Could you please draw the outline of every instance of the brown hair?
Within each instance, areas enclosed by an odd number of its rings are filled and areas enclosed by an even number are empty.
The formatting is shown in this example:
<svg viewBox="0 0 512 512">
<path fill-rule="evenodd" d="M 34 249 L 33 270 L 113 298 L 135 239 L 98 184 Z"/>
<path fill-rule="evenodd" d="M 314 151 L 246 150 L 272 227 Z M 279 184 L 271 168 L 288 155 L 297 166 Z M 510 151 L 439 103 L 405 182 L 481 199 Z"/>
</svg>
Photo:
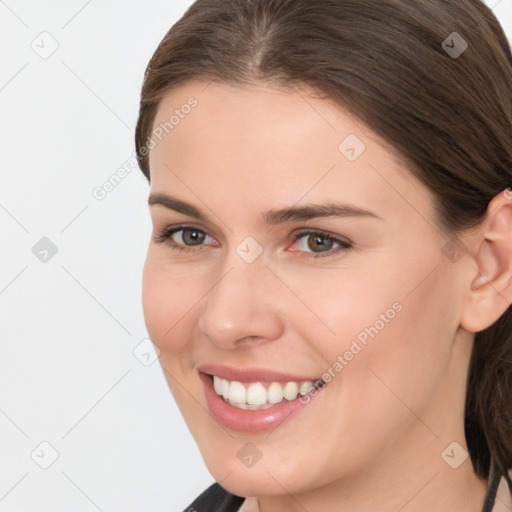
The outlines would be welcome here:
<svg viewBox="0 0 512 512">
<path fill-rule="evenodd" d="M 478 0 L 197 0 L 163 38 L 147 66 L 141 94 L 140 110 L 136 131 L 136 149 L 141 170 L 150 181 L 147 145 L 160 101 L 170 89 L 190 79 L 212 80 L 240 84 L 261 80 L 287 85 L 307 85 L 356 115 L 404 157 L 412 172 L 433 194 L 440 228 L 453 236 L 482 222 L 491 199 L 512 184 L 512 57 L 509 44 L 501 27 L 491 10 Z M 492 326 L 476 335 L 469 371 L 465 423 L 466 437 L 475 472 L 482 477 L 488 477 L 491 454 L 501 472 L 512 466 L 512 310 L 510 306 L 503 316 Z M 449 48 L 459 49 L 465 40 L 469 46 L 461 55 L 450 53 Z"/>
</svg>

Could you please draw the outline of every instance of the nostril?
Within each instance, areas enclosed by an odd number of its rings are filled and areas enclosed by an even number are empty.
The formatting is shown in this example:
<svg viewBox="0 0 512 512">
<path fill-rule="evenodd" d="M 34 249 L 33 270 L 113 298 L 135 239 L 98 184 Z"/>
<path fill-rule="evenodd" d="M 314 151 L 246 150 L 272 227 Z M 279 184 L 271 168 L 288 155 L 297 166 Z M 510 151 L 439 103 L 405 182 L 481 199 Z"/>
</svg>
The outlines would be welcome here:
<svg viewBox="0 0 512 512">
<path fill-rule="evenodd" d="M 242 345 L 249 344 L 253 345 L 265 342 L 265 338 L 258 336 L 250 335 L 252 336 L 246 336 L 236 341 L 236 345 Z"/>
</svg>

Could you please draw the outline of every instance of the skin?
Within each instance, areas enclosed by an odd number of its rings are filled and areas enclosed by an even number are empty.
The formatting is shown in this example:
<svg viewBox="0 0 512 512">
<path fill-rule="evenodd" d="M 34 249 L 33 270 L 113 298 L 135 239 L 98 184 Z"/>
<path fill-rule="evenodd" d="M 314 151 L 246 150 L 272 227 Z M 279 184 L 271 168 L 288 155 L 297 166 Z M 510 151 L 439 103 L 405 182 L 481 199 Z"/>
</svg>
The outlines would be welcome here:
<svg viewBox="0 0 512 512">
<path fill-rule="evenodd" d="M 462 236 L 468 252 L 455 264 L 442 250 L 451 237 L 436 225 L 431 193 L 411 175 L 399 156 L 354 116 L 303 88 L 283 89 L 267 83 L 255 83 L 245 87 L 193 81 L 172 89 L 160 104 L 154 127 L 164 121 L 193 95 L 199 105 L 150 151 L 151 194 L 169 194 L 203 211 L 206 221 L 155 204 L 150 209 L 154 228 L 147 255 L 143 279 L 143 306 L 149 335 L 161 352 L 159 359 L 173 395 L 213 477 L 232 493 L 254 499 L 246 501 L 260 511 L 368 511 L 481 511 L 487 482 L 476 477 L 469 458 L 454 470 L 440 455 L 453 442 L 460 443 L 455 455 L 465 454 L 463 418 L 466 380 L 474 333 L 492 324 L 507 307 L 485 284 L 474 291 L 470 288 L 482 272 L 501 276 L 499 291 L 510 299 L 510 260 L 496 256 L 512 249 L 509 238 L 502 234 L 512 225 L 510 202 L 505 196 L 494 199 L 493 222 Z M 268 434 L 249 434 L 226 430 L 211 417 L 196 367 L 208 363 L 247 368 L 255 367 L 321 377 L 350 346 L 353 339 L 397 302 L 403 307 L 300 413 Z M 372 212 L 379 218 L 319 218 L 266 225 L 260 215 L 275 208 L 340 201 Z M 155 240 L 164 228 L 186 223 L 207 234 L 203 243 L 186 252 Z M 292 238 L 298 230 L 312 229 L 349 240 L 353 247 L 336 251 L 336 244 L 319 258 L 309 244 L 315 235 Z M 236 253 L 236 247 L 249 235 L 263 247 L 262 255 L 249 265 Z M 352 163 L 337 148 L 350 133 L 365 143 L 367 149 Z M 236 453 L 249 441 L 263 454 L 253 468 L 244 467 Z M 183 247 L 187 242 L 179 231 L 172 240 Z M 494 241 L 485 239 L 493 231 Z"/>
</svg>

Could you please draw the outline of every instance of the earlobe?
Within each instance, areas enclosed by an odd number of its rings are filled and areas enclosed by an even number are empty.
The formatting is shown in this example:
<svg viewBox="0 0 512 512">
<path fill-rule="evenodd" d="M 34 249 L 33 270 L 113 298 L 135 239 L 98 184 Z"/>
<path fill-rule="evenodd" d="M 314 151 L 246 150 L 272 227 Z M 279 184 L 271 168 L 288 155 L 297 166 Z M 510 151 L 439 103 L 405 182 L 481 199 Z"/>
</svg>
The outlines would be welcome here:
<svg viewBox="0 0 512 512">
<path fill-rule="evenodd" d="M 512 296 L 512 199 L 511 194 L 506 191 L 494 198 L 489 204 L 486 217 L 476 235 L 471 237 L 470 248 L 469 252 L 473 259 L 471 281 L 461 320 L 461 326 L 471 332 L 479 332 L 487 328 L 498 320 L 511 304 Z"/>
</svg>

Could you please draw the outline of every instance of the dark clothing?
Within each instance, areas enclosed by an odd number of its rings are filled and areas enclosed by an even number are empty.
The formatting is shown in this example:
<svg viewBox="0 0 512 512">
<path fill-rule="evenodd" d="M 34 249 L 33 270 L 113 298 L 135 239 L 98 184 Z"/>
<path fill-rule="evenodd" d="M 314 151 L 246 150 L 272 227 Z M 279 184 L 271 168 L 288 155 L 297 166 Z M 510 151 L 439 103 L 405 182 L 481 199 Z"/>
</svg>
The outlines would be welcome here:
<svg viewBox="0 0 512 512">
<path fill-rule="evenodd" d="M 242 505 L 245 498 L 238 497 L 231 494 L 224 490 L 219 484 L 215 483 L 205 491 L 188 507 L 183 512 L 237 512 Z"/>
</svg>

